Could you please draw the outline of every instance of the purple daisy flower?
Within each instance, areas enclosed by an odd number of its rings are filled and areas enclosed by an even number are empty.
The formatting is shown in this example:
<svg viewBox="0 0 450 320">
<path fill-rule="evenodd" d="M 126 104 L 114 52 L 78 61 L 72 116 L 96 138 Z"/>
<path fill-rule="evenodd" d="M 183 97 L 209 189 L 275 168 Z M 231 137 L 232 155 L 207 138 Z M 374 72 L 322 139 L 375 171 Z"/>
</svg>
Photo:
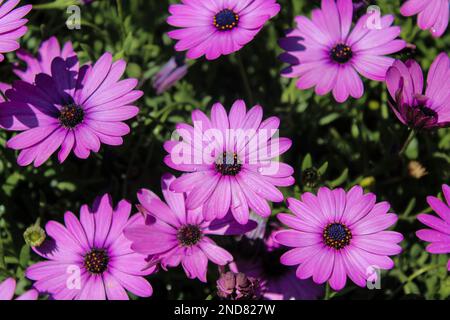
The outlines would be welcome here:
<svg viewBox="0 0 450 320">
<path fill-rule="evenodd" d="M 430 68 L 427 79 L 427 88 L 423 94 L 423 77 L 422 70 L 419 64 L 413 60 L 409 60 L 404 63 L 397 59 L 389 69 L 386 76 L 386 82 L 389 93 L 394 101 L 389 101 L 391 108 L 399 120 L 404 124 L 409 126 L 414 129 L 430 129 L 438 127 L 447 127 L 450 123 L 450 60 L 447 53 L 442 53 L 436 57 Z"/>
<path fill-rule="evenodd" d="M 368 20 L 371 14 L 366 14 L 359 19 L 351 32 L 353 9 L 352 0 L 323 0 L 321 9 L 313 9 L 312 20 L 300 15 L 296 18 L 297 28 L 289 32 L 286 37 L 280 40 L 280 46 L 287 51 L 280 56 L 281 60 L 292 65 L 282 71 L 282 76 L 290 78 L 298 78 L 297 85 L 298 89 L 308 89 L 314 87 L 316 95 L 327 95 L 331 90 L 337 102 L 345 102 L 349 96 L 357 99 L 363 96 L 364 90 L 363 83 L 359 75 L 375 81 L 384 81 L 387 69 L 393 64 L 394 60 L 386 55 L 398 52 L 406 46 L 406 41 L 396 39 L 400 34 L 400 27 L 391 26 L 394 20 L 394 15 L 388 15 L 381 17 L 380 25 L 382 29 L 368 28 Z"/>
<path fill-rule="evenodd" d="M 280 265 L 280 256 L 287 251 L 274 241 L 274 233 L 272 233 L 262 242 L 256 242 L 255 246 L 245 252 L 254 252 L 253 257 L 248 255 L 236 258 L 236 262 L 230 265 L 230 269 L 235 272 L 241 272 L 250 277 L 257 279 L 258 281 L 263 298 L 269 300 L 315 300 L 322 296 L 324 292 L 323 286 L 318 285 L 309 279 L 299 281 L 296 276 L 296 268 Z"/>
<path fill-rule="evenodd" d="M 276 241 L 283 245 L 295 248 L 285 253 L 280 259 L 282 264 L 291 266 L 298 265 L 296 274 L 299 279 L 305 279 L 312 277 L 314 282 L 321 284 L 327 281 L 334 290 L 340 290 L 345 287 L 347 275 L 357 286 L 365 287 L 368 280 L 372 280 L 375 271 L 381 269 L 390 269 L 394 267 L 394 262 L 388 256 L 399 254 L 402 250 L 398 243 L 404 238 L 400 233 L 384 230 L 397 222 L 397 215 L 388 212 L 390 205 L 386 202 L 376 203 L 376 196 L 371 193 L 363 194 L 363 189 L 359 186 L 355 186 L 347 193 L 342 189 L 331 190 L 325 187 L 320 188 L 317 196 L 310 193 L 304 193 L 300 201 L 292 198 L 288 199 L 288 207 L 295 214 L 277 214 L 278 219 L 293 230 L 286 230 L 278 231 L 274 236 Z"/>
<path fill-rule="evenodd" d="M 0 62 L 4 60 L 4 57 L 3 53 L 11 52 L 17 50 L 20 46 L 17 40 L 27 32 L 27 27 L 24 25 L 29 21 L 23 17 L 29 13 L 32 8 L 32 5 L 26 5 L 18 8 L 14 8 L 19 4 L 20 0 L 10 0 L 3 3 L 3 0 L 1 0 L 0 3 Z"/>
<path fill-rule="evenodd" d="M 80 220 L 71 212 L 66 212 L 64 216 L 65 226 L 55 221 L 48 222 L 46 226 L 46 233 L 52 239 L 47 239 L 41 246 L 32 248 L 36 253 L 49 261 L 39 262 L 29 267 L 25 273 L 26 277 L 35 281 L 34 286 L 39 292 L 48 293 L 52 299 L 61 300 L 128 300 L 127 290 L 140 297 L 148 297 L 152 295 L 152 287 L 143 277 L 156 271 L 154 267 L 146 268 L 148 262 L 144 256 L 131 250 L 131 242 L 126 239 L 123 234 L 124 228 L 138 224 L 142 218 L 139 213 L 130 218 L 131 204 L 122 199 L 114 210 L 111 199 L 108 194 L 96 200 L 92 209 L 85 205 L 80 209 Z"/>
<path fill-rule="evenodd" d="M 238 272 L 236 273 L 229 271 L 225 273 L 222 272 L 219 278 L 216 282 L 217 292 L 217 296 L 222 299 L 227 300 L 260 300 L 261 297 L 260 286 L 258 279 L 251 277 L 249 277 L 243 273 Z"/>
<path fill-rule="evenodd" d="M 292 166 L 277 161 L 276 157 L 287 151 L 290 147 L 292 142 L 287 138 L 279 138 L 277 134 L 280 121 L 278 117 L 271 117 L 262 122 L 263 112 L 262 107 L 258 105 L 246 112 L 246 106 L 242 100 L 238 100 L 233 105 L 228 115 L 224 107 L 219 102 L 213 105 L 210 119 L 200 110 L 192 111 L 192 119 L 194 126 L 182 123 L 177 125 L 177 132 L 181 137 L 183 141 L 175 140 L 168 141 L 163 145 L 169 154 L 164 160 L 169 167 L 187 173 L 178 178 L 170 187 L 174 191 L 188 193 L 186 203 L 187 209 L 196 209 L 203 205 L 203 213 L 206 219 L 223 218 L 230 210 L 237 221 L 242 224 L 246 224 L 249 218 L 249 207 L 259 215 L 266 217 L 271 214 L 271 209 L 267 201 L 281 202 L 284 198 L 278 186 L 291 186 L 294 182 Z"/>
<path fill-rule="evenodd" d="M 2 282 L 0 282 L 0 301 L 3 300 L 11 300 L 13 299 L 16 288 L 16 281 L 12 278 L 8 278 Z M 27 291 L 15 299 L 18 300 L 37 300 L 38 296 L 38 292 L 36 290 L 32 289 L 28 291 Z"/>
<path fill-rule="evenodd" d="M 185 58 L 184 54 L 180 55 L 177 55 L 169 60 L 153 78 L 153 86 L 157 94 L 159 95 L 171 88 L 173 86 L 187 74 L 188 68 L 187 64 L 185 62 Z"/>
<path fill-rule="evenodd" d="M 444 196 L 447 204 L 435 197 L 431 196 L 427 197 L 427 201 L 431 208 L 437 213 L 439 217 L 427 214 L 419 214 L 417 219 L 431 229 L 422 229 L 416 232 L 417 237 L 424 241 L 430 242 L 426 249 L 429 253 L 436 254 L 445 254 L 450 253 L 450 188 L 447 184 L 442 186 Z M 450 272 L 450 259 L 447 264 L 448 269 Z"/>
<path fill-rule="evenodd" d="M 170 6 L 169 10 L 171 14 L 167 20 L 170 25 L 181 28 L 168 33 L 169 37 L 178 41 L 175 46 L 176 51 L 187 51 L 187 57 L 190 59 L 196 59 L 204 55 L 209 60 L 213 60 L 218 58 L 222 55 L 227 55 L 239 50 L 256 36 L 266 22 L 280 12 L 280 5 L 273 0 L 182 0 L 182 4 L 175 4 Z"/>
<path fill-rule="evenodd" d="M 135 79 L 119 80 L 127 67 L 124 60 L 113 62 L 111 53 L 105 53 L 93 66 L 88 65 L 78 68 L 77 59 L 69 58 L 65 60 L 59 57 L 55 58 L 51 65 L 51 75 L 41 73 L 36 76 L 34 85 L 23 81 L 14 82 L 12 89 L 7 91 L 6 95 L 9 101 L 0 104 L 0 127 L 9 130 L 23 132 L 15 136 L 6 143 L 9 148 L 21 151 L 18 157 L 18 165 L 25 166 L 34 162 L 35 167 L 42 165 L 50 156 L 60 148 L 58 155 L 59 163 L 64 162 L 72 150 L 78 158 L 85 159 L 89 157 L 91 151 L 98 152 L 102 143 L 109 145 L 117 146 L 123 143 L 122 137 L 130 132 L 129 126 L 122 121 L 135 117 L 139 109 L 131 104 L 142 96 L 142 92 L 134 89 L 139 82 Z"/>
<path fill-rule="evenodd" d="M 447 28 L 449 20 L 449 0 L 408 0 L 401 6 L 400 11 L 403 16 L 410 16 L 418 14 L 417 25 L 423 30 L 430 30 L 433 37 L 439 37 L 443 35 Z"/>
<path fill-rule="evenodd" d="M 78 61 L 71 42 L 66 42 L 61 50 L 61 48 L 56 37 L 52 37 L 47 40 L 42 42 L 38 51 L 37 57 L 35 57 L 27 51 L 21 49 L 17 51 L 17 57 L 27 64 L 25 69 L 23 69 L 19 66 L 14 66 L 14 73 L 22 80 L 30 83 L 34 83 L 36 74 L 43 73 L 48 75 L 52 75 L 52 63 L 55 58 L 59 57 L 67 61 L 68 65 L 72 60 L 73 65 L 78 64 Z"/>
<path fill-rule="evenodd" d="M 230 215 L 221 220 L 207 221 L 203 218 L 201 207 L 195 210 L 189 210 L 185 205 L 185 194 L 171 191 L 169 187 L 176 178 L 171 175 L 167 174 L 162 177 L 162 191 L 166 204 L 150 190 L 142 189 L 138 194 L 138 198 L 141 205 L 140 210 L 146 215 L 146 219 L 141 219 L 141 223 L 128 227 L 124 231 L 125 236 L 132 241 L 131 249 L 142 254 L 149 255 L 154 264 L 160 263 L 163 268 L 176 267 L 181 263 L 187 275 L 190 279 L 198 278 L 201 282 L 206 282 L 208 259 L 218 265 L 225 265 L 233 260 L 232 255 L 227 251 L 216 244 L 209 236 L 214 235 L 240 235 L 251 230 L 257 225 L 252 221 L 245 225 L 237 224 Z"/>
</svg>

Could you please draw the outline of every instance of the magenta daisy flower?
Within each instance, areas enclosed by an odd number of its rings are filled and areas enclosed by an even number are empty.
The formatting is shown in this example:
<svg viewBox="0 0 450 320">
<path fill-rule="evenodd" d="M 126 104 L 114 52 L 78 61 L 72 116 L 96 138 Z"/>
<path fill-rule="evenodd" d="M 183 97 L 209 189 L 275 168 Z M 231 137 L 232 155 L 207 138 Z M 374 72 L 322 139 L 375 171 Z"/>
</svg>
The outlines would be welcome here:
<svg viewBox="0 0 450 320">
<path fill-rule="evenodd" d="M 0 282 L 0 301 L 3 300 L 11 300 L 13 299 L 16 288 L 16 281 L 12 278 L 8 278 L 2 282 Z M 32 289 L 28 291 L 27 291 L 15 299 L 18 300 L 37 300 L 38 296 L 38 292 L 36 290 Z"/>
<path fill-rule="evenodd" d="M 4 60 L 4 55 L 2 54 L 17 50 L 20 46 L 17 40 L 27 32 L 27 27 L 24 27 L 28 20 L 23 17 L 29 13 L 32 8 L 32 5 L 26 5 L 18 8 L 14 8 L 19 4 L 20 0 L 11 0 L 4 2 L 1 0 L 0 3 L 0 62 Z"/>
<path fill-rule="evenodd" d="M 67 63 L 71 68 L 70 64 L 77 65 L 78 61 L 71 42 L 66 42 L 61 50 L 61 48 L 56 37 L 52 37 L 47 40 L 42 42 L 38 51 L 38 55 L 36 57 L 26 51 L 21 49 L 17 51 L 17 56 L 26 64 L 26 68 L 22 69 L 19 65 L 14 67 L 14 73 L 22 80 L 30 83 L 34 83 L 36 74 L 43 73 L 49 75 L 53 74 L 51 69 L 52 63 L 55 58 L 59 57 L 67 61 Z"/>
<path fill-rule="evenodd" d="M 437 213 L 439 217 L 427 214 L 419 214 L 417 219 L 431 229 L 422 229 L 416 232 L 416 234 L 421 240 L 430 242 L 426 249 L 429 253 L 436 254 L 446 254 L 450 253 L 450 188 L 447 184 L 442 186 L 444 196 L 447 204 L 435 197 L 431 196 L 427 197 L 427 201 L 431 208 Z M 447 265 L 448 270 L 450 271 L 450 259 Z"/>
<path fill-rule="evenodd" d="M 82 206 L 80 213 L 80 220 L 71 212 L 66 212 L 64 216 L 65 226 L 55 221 L 48 222 L 46 226 L 47 235 L 52 238 L 45 241 L 43 245 L 33 248 L 35 252 L 49 261 L 39 262 L 31 266 L 26 270 L 25 274 L 30 280 L 35 280 L 34 287 L 40 292 L 49 294 L 52 299 L 61 300 L 128 300 L 127 290 L 140 297 L 148 297 L 152 295 L 152 287 L 143 276 L 154 273 L 155 267 L 147 268 L 148 262 L 144 256 L 131 250 L 131 242 L 126 239 L 123 234 L 123 229 L 137 224 L 142 217 L 138 213 L 130 218 L 131 204 L 122 199 L 114 210 L 111 199 L 108 194 L 96 200 L 91 210 L 87 205 Z"/>
<path fill-rule="evenodd" d="M 401 6 L 400 11 L 403 16 L 410 16 L 418 14 L 417 25 L 423 30 L 430 30 L 433 37 L 439 37 L 443 35 L 447 28 L 449 20 L 449 0 L 408 0 Z"/>
<path fill-rule="evenodd" d="M 205 54 L 207 60 L 212 60 L 216 59 L 222 55 L 227 55 L 239 50 L 256 36 L 266 22 L 280 12 L 280 5 L 273 0 L 182 0 L 182 4 L 175 4 L 170 6 L 169 10 L 171 14 L 167 20 L 170 25 L 181 28 L 167 33 L 171 38 L 178 41 L 175 46 L 176 51 L 187 51 L 187 57 L 190 59 L 197 59 Z"/>
<path fill-rule="evenodd" d="M 352 25 L 353 7 L 351 0 L 323 0 L 321 9 L 313 9 L 311 20 L 303 16 L 296 17 L 297 28 L 289 32 L 285 38 L 280 40 L 280 45 L 286 52 L 280 56 L 281 60 L 292 65 L 282 71 L 282 76 L 290 78 L 298 78 L 297 85 L 298 89 L 308 89 L 314 87 L 316 95 L 327 95 L 331 90 L 337 102 L 345 102 L 349 96 L 358 99 L 364 94 L 364 87 L 360 75 L 369 79 L 379 81 L 384 81 L 387 70 L 395 60 L 385 55 L 397 52 L 405 47 L 406 42 L 397 38 L 400 34 L 400 27 L 391 26 L 394 20 L 394 15 L 381 16 L 380 29 L 370 28 L 366 25 L 371 14 L 366 14 L 358 20 L 352 31 L 350 31 Z"/>
<path fill-rule="evenodd" d="M 243 251 L 243 254 L 236 258 L 236 261 L 230 265 L 230 269 L 235 272 L 241 272 L 257 280 L 260 287 L 260 290 L 263 298 L 269 300 L 315 300 L 322 296 L 324 292 L 323 286 L 318 285 L 309 279 L 299 281 L 296 276 L 296 268 L 285 266 L 280 263 L 280 256 L 287 251 L 273 240 L 274 233 L 271 233 L 269 237 L 263 241 L 256 241 L 255 244 Z M 254 254 L 247 254 L 250 252 Z"/>
<path fill-rule="evenodd" d="M 386 82 L 388 90 L 394 102 L 389 101 L 391 108 L 399 120 L 404 124 L 416 129 L 430 129 L 438 127 L 447 127 L 450 123 L 450 60 L 447 53 L 442 53 L 436 57 L 430 68 L 427 79 L 427 87 L 424 94 L 423 83 L 423 76 L 421 67 L 415 60 L 409 60 L 404 63 L 397 59 L 389 69 L 386 76 Z"/>
<path fill-rule="evenodd" d="M 185 194 L 170 191 L 169 186 L 176 178 L 167 174 L 162 177 L 162 191 L 166 204 L 151 191 L 144 189 L 139 192 L 138 196 L 141 206 L 140 210 L 147 215 L 146 219 L 141 219 L 141 223 L 128 227 L 124 231 L 125 236 L 132 241 L 132 249 L 139 253 L 151 256 L 151 261 L 161 264 L 164 269 L 177 266 L 181 263 L 187 276 L 191 279 L 197 278 L 201 281 L 206 282 L 207 266 L 209 260 L 218 265 L 225 265 L 233 260 L 232 255 L 227 251 L 216 244 L 209 236 L 214 235 L 240 235 L 251 230 L 256 227 L 256 222 L 250 221 L 245 225 L 236 224 L 230 215 L 221 220 L 205 221 L 200 208 L 193 210 L 187 209 L 185 205 Z"/>
<path fill-rule="evenodd" d="M 119 80 L 127 67 L 124 60 L 113 62 L 111 53 L 106 53 L 92 66 L 88 65 L 78 68 L 78 63 L 71 57 L 65 60 L 59 57 L 53 59 L 51 66 L 51 75 L 41 73 L 36 76 L 34 85 L 23 81 L 14 82 L 12 89 L 7 91 L 6 95 L 9 101 L 0 104 L 0 127 L 9 130 L 23 132 L 15 136 L 6 143 L 9 148 L 21 151 L 18 157 L 18 165 L 25 166 L 34 162 L 35 167 L 40 166 L 55 152 L 60 148 L 58 155 L 59 162 L 63 163 L 72 150 L 78 158 L 85 159 L 89 157 L 91 151 L 98 152 L 102 144 L 118 146 L 123 143 L 122 137 L 130 132 L 129 126 L 122 121 L 135 117 L 139 109 L 131 104 L 142 96 L 143 92 L 134 90 L 138 83 L 136 79 Z"/>
<path fill-rule="evenodd" d="M 223 106 L 219 102 L 213 105 L 210 119 L 200 110 L 192 111 L 192 119 L 194 126 L 183 124 L 177 124 L 177 132 L 181 137 L 183 141 L 175 140 L 167 141 L 164 146 L 169 155 L 164 160 L 169 167 L 187 173 L 180 177 L 171 185 L 171 189 L 177 192 L 188 192 L 186 203 L 187 209 L 196 209 L 203 205 L 203 213 L 206 219 L 223 218 L 230 210 L 237 221 L 242 224 L 248 223 L 249 215 L 249 208 L 265 218 L 271 214 L 271 209 L 267 201 L 283 202 L 283 195 L 277 187 L 282 186 L 289 186 L 294 183 L 293 168 L 275 159 L 288 150 L 292 144 L 290 139 L 278 137 L 279 118 L 271 117 L 262 122 L 263 112 L 261 105 L 255 106 L 247 112 L 245 104 L 242 100 L 237 100 L 233 105 L 228 115 Z"/>
<path fill-rule="evenodd" d="M 347 193 L 342 189 L 331 190 L 325 187 L 320 188 L 317 196 L 310 193 L 304 193 L 300 201 L 292 198 L 288 199 L 288 207 L 295 214 L 277 214 L 278 219 L 292 230 L 286 230 L 278 231 L 275 235 L 275 240 L 283 245 L 295 248 L 285 253 L 280 259 L 281 263 L 288 266 L 299 265 L 296 274 L 299 279 L 306 279 L 312 277 L 314 282 L 321 284 L 327 281 L 334 290 L 340 290 L 345 286 L 347 276 L 359 286 L 365 287 L 367 283 L 374 275 L 376 269 L 392 269 L 395 263 L 387 256 L 401 253 L 401 247 L 397 244 L 404 238 L 400 233 L 384 230 L 397 222 L 397 215 L 388 212 L 390 205 L 386 202 L 376 203 L 376 197 L 373 193 L 363 194 L 363 189 L 359 186 L 355 186 Z"/>
</svg>

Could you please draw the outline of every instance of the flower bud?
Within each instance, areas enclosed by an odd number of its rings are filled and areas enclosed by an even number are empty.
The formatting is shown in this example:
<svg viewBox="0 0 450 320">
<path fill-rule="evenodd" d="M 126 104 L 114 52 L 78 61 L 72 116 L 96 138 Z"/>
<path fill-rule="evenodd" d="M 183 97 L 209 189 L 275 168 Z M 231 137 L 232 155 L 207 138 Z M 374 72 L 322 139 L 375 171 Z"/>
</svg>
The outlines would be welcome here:
<svg viewBox="0 0 450 320">
<path fill-rule="evenodd" d="M 230 271 L 222 274 L 217 282 L 217 294 L 220 298 L 228 300 L 257 300 L 261 298 L 259 281 L 252 277 L 248 277 L 243 273 L 234 273 Z"/>
</svg>

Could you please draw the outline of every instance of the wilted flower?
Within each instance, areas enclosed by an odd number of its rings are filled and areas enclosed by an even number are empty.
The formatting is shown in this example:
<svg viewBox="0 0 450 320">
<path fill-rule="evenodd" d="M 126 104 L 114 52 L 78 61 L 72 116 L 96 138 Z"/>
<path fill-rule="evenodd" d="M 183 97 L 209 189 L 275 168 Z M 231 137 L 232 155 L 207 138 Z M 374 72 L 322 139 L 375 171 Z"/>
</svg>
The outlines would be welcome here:
<svg viewBox="0 0 450 320">
<path fill-rule="evenodd" d="M 148 297 L 152 295 L 153 289 L 144 277 L 154 272 L 156 267 L 146 268 L 148 262 L 145 256 L 135 252 L 131 248 L 131 242 L 124 237 L 123 228 L 135 225 L 143 218 L 139 213 L 130 218 L 131 204 L 122 199 L 114 210 L 109 194 L 96 200 L 91 210 L 86 204 L 81 207 L 79 220 L 72 212 L 66 212 L 64 216 L 65 226 L 55 221 L 47 222 L 46 229 L 49 238 L 41 246 L 32 248 L 36 253 L 49 261 L 39 262 L 27 268 L 25 274 L 28 279 L 35 280 L 34 287 L 40 292 L 49 294 L 52 299 L 61 300 L 128 300 L 127 290 L 140 297 Z"/>
<path fill-rule="evenodd" d="M 363 95 L 364 91 L 363 83 L 359 74 L 372 80 L 384 81 L 387 70 L 395 60 L 386 56 L 404 49 L 406 42 L 397 38 L 400 34 L 400 27 L 391 26 L 394 20 L 394 15 L 386 15 L 381 17 L 380 24 L 381 29 L 368 29 L 367 24 L 370 14 L 366 14 L 359 19 L 351 32 L 353 9 L 352 0 L 322 0 L 322 9 L 314 9 L 311 20 L 303 16 L 296 17 L 297 28 L 289 32 L 285 38 L 280 40 L 280 46 L 287 52 L 279 56 L 281 60 L 292 65 L 281 72 L 283 76 L 291 78 L 298 78 L 297 85 L 298 89 L 307 89 L 315 87 L 315 94 L 324 95 L 332 91 L 334 98 L 339 102 L 345 102 L 349 96 L 358 99 Z"/>
<path fill-rule="evenodd" d="M 14 8 L 19 4 L 20 0 L 10 0 L 5 2 L 2 0 L 0 4 L 0 62 L 4 60 L 4 56 L 3 53 L 11 52 L 17 50 L 20 46 L 18 40 L 21 37 L 27 32 L 27 27 L 24 25 L 29 21 L 23 17 L 28 14 L 33 7 L 30 5 L 26 5 L 18 8 Z"/>
<path fill-rule="evenodd" d="M 111 53 L 106 53 L 93 65 L 84 65 L 80 69 L 76 58 L 70 57 L 65 60 L 59 57 L 53 59 L 51 66 L 51 75 L 41 73 L 36 76 L 34 85 L 24 81 L 16 81 L 6 95 L 9 101 L 2 103 L 0 107 L 0 127 L 14 131 L 24 131 L 11 138 L 7 143 L 7 147 L 21 151 L 16 162 L 23 167 L 34 162 L 35 167 L 42 165 L 55 152 L 60 148 L 58 155 L 60 163 L 64 162 L 72 150 L 78 158 L 85 159 L 89 157 L 91 151 L 98 152 L 102 144 L 118 146 L 123 143 L 122 137 L 130 132 L 129 126 L 123 122 L 137 115 L 139 109 L 131 104 L 144 94 L 134 89 L 139 82 L 135 79 L 119 80 L 126 69 L 126 62 L 122 60 L 114 62 Z"/>
<path fill-rule="evenodd" d="M 8 278 L 2 282 L 0 282 L 0 301 L 3 300 L 11 300 L 13 299 L 16 288 L 16 281 L 12 278 Z M 38 296 L 38 292 L 36 290 L 32 289 L 23 294 L 16 298 L 16 300 L 37 300 Z"/>
<path fill-rule="evenodd" d="M 161 94 L 171 88 L 174 84 L 180 80 L 187 74 L 188 68 L 187 64 L 185 62 L 185 54 L 177 54 L 176 56 L 171 58 L 153 78 L 153 86 L 155 89 L 157 94 Z"/>
<path fill-rule="evenodd" d="M 450 60 L 447 53 L 443 52 L 436 57 L 429 70 L 427 80 L 427 86 L 424 94 L 423 91 L 423 77 L 422 70 L 419 64 L 413 60 L 409 60 L 404 63 L 397 59 L 387 73 L 386 80 L 387 87 L 393 101 L 389 101 L 391 108 L 399 120 L 404 124 L 414 129 L 430 129 L 449 126 L 450 122 Z"/>
<path fill-rule="evenodd" d="M 235 222 L 230 214 L 223 219 L 209 221 L 205 220 L 202 214 L 202 206 L 193 211 L 185 207 L 185 194 L 171 191 L 171 185 L 176 178 L 166 173 L 162 178 L 161 182 L 165 203 L 159 197 L 149 190 L 144 189 L 139 191 L 138 198 L 141 205 L 139 210 L 147 216 L 138 223 L 125 229 L 124 234 L 132 243 L 132 250 L 149 256 L 149 260 L 155 264 L 160 263 L 163 268 L 176 267 L 181 263 L 187 276 L 191 279 L 198 278 L 201 282 L 206 282 L 207 267 L 209 260 L 218 265 L 223 266 L 232 261 L 233 257 L 230 253 L 216 244 L 209 236 L 214 235 L 240 235 L 255 228 L 257 223 L 250 221 L 245 225 L 241 225 Z"/>
<path fill-rule="evenodd" d="M 217 295 L 221 298 L 227 300 L 257 300 L 261 298 L 260 292 L 259 283 L 258 279 L 251 277 L 247 277 L 243 272 L 236 273 L 229 271 L 225 273 L 222 273 L 217 283 Z"/>
<path fill-rule="evenodd" d="M 357 1 L 353 1 L 353 9 L 356 11 L 369 5 L 369 3 L 365 0 L 355 0 Z"/>
<path fill-rule="evenodd" d="M 449 4 L 448 0 L 408 0 L 401 6 L 400 11 L 402 15 L 407 16 L 418 15 L 417 24 L 423 30 L 430 30 L 433 37 L 439 37 L 443 35 L 447 28 L 449 20 Z"/>
<path fill-rule="evenodd" d="M 390 205 L 386 202 L 376 203 L 376 196 L 371 193 L 363 194 L 363 190 L 360 186 L 356 186 L 346 193 L 343 189 L 331 190 L 325 187 L 320 188 L 317 196 L 310 193 L 304 193 L 300 201 L 292 198 L 288 198 L 288 207 L 295 215 L 281 213 L 277 215 L 278 219 L 293 230 L 282 230 L 275 233 L 274 237 L 277 242 L 288 247 L 294 247 L 279 258 L 282 263 L 289 266 L 299 265 L 296 274 L 299 279 L 306 279 L 312 277 L 314 282 L 321 284 L 327 281 L 334 290 L 340 290 L 345 287 L 347 276 L 360 287 L 365 287 L 368 281 L 373 275 L 373 268 L 382 269 L 390 269 L 394 267 L 394 262 L 388 256 L 399 254 L 402 250 L 398 243 L 404 238 L 400 233 L 384 230 L 397 222 L 397 215 L 388 212 Z"/>
<path fill-rule="evenodd" d="M 417 219 L 431 229 L 422 229 L 416 232 L 416 234 L 421 240 L 430 242 L 426 249 L 429 253 L 436 254 L 446 254 L 450 253 L 450 187 L 447 185 L 443 185 L 442 188 L 446 203 L 435 197 L 431 196 L 427 197 L 427 201 L 430 206 L 438 216 L 431 215 L 422 213 L 418 215 Z M 450 259 L 447 264 L 447 268 L 450 272 Z"/>
<path fill-rule="evenodd" d="M 222 55 L 227 55 L 239 50 L 254 38 L 262 28 L 266 21 L 278 14 L 280 10 L 280 5 L 274 0 L 193 0 L 189 1 L 184 1 L 180 4 L 174 4 L 169 7 L 170 16 L 167 20 L 168 24 L 181 28 L 168 33 L 169 37 L 178 41 L 175 46 L 176 51 L 187 51 L 187 57 L 190 59 L 197 59 L 205 54 L 207 60 L 212 60 L 216 59 Z"/>
</svg>

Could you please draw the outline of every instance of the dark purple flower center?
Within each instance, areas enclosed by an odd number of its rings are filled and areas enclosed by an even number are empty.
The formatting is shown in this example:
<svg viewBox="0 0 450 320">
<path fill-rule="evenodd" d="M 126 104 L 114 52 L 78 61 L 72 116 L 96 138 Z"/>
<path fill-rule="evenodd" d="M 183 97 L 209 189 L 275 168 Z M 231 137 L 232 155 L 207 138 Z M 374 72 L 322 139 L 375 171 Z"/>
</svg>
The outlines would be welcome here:
<svg viewBox="0 0 450 320">
<path fill-rule="evenodd" d="M 236 153 L 231 153 L 223 152 L 223 153 L 218 159 L 215 164 L 216 171 L 222 174 L 222 175 L 235 176 L 241 171 L 242 165 L 239 161 L 238 157 Z"/>
<path fill-rule="evenodd" d="M 92 274 L 101 274 L 106 271 L 109 261 L 109 257 L 107 253 L 104 249 L 92 249 L 91 251 L 84 256 L 84 265 L 87 270 Z"/>
<path fill-rule="evenodd" d="M 352 234 L 348 227 L 343 224 L 339 223 L 329 223 L 325 228 L 323 232 L 323 238 L 326 245 L 330 247 L 338 250 L 343 248 L 350 244 L 350 240 L 352 239 Z"/>
<path fill-rule="evenodd" d="M 225 30 L 231 30 L 237 26 L 238 24 L 239 19 L 239 15 L 237 14 L 233 11 L 229 9 L 225 9 L 217 13 L 214 17 L 214 25 L 217 29 L 222 31 Z"/>
<path fill-rule="evenodd" d="M 63 106 L 61 110 L 58 118 L 62 126 L 66 127 L 67 128 L 74 128 L 78 125 L 83 122 L 84 116 L 84 110 L 79 106 L 75 104 L 68 104 L 70 105 Z"/>
<path fill-rule="evenodd" d="M 182 246 L 188 247 L 196 245 L 201 239 L 202 237 L 202 232 L 199 226 L 190 224 L 182 226 L 178 231 L 177 234 L 177 238 L 179 242 Z"/>
<path fill-rule="evenodd" d="M 353 55 L 352 51 L 350 47 L 344 44 L 337 44 L 336 46 L 331 49 L 331 56 L 333 60 L 339 63 L 345 63 L 349 61 L 352 57 Z"/>
</svg>

